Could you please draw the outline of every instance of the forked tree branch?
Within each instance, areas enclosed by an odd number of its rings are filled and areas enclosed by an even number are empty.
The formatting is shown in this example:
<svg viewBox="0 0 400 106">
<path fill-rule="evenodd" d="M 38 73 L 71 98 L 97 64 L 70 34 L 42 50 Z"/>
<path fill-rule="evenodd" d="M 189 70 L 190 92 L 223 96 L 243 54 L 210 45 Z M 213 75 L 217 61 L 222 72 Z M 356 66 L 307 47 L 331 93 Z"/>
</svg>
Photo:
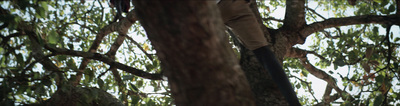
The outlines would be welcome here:
<svg viewBox="0 0 400 106">
<path fill-rule="evenodd" d="M 95 53 L 104 37 L 109 34 L 116 31 L 119 33 L 126 34 L 128 30 L 133 24 L 137 20 L 133 10 L 129 12 L 126 18 L 120 19 L 120 21 L 112 23 L 108 25 L 101 29 L 99 33 L 97 33 L 96 37 L 91 46 L 88 52 L 93 53 Z M 89 63 L 89 59 L 85 58 L 83 58 L 78 70 L 78 72 L 76 76 L 76 80 L 74 84 L 76 86 L 80 81 L 82 77 L 83 72 L 86 68 L 88 63 Z"/>
</svg>

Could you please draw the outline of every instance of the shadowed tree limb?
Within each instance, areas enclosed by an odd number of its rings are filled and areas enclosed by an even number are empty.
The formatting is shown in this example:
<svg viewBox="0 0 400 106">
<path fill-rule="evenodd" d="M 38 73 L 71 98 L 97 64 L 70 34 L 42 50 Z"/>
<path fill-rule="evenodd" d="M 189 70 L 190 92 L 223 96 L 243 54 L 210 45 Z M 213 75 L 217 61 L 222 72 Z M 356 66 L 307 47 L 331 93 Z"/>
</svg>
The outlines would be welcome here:
<svg viewBox="0 0 400 106">
<path fill-rule="evenodd" d="M 97 53 L 93 53 L 80 51 L 71 50 L 58 48 L 52 48 L 51 51 L 55 55 L 62 55 L 77 56 L 89 59 L 97 60 L 105 63 L 110 65 L 111 67 L 115 67 L 119 69 L 132 74 L 146 79 L 157 80 L 162 80 L 162 75 L 160 74 L 152 74 L 126 65 L 115 61 L 111 58 L 108 57 L 108 56 Z"/>
<path fill-rule="evenodd" d="M 333 18 L 327 19 L 323 21 L 313 23 L 306 26 L 299 31 L 299 34 L 304 38 L 315 32 L 328 28 L 334 27 L 351 25 L 362 24 L 384 24 L 391 23 L 395 24 L 400 25 L 400 15 L 378 16 L 380 15 L 364 15 L 362 16 L 356 16 L 340 18 Z"/>
</svg>

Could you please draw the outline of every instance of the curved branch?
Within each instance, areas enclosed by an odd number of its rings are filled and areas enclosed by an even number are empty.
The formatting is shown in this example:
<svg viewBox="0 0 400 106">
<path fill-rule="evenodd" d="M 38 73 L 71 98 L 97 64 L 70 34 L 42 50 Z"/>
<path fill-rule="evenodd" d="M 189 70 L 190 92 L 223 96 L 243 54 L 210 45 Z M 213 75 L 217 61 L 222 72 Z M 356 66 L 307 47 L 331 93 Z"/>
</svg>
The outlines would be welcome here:
<svg viewBox="0 0 400 106">
<path fill-rule="evenodd" d="M 336 82 L 335 78 L 331 76 L 322 70 L 318 69 L 309 62 L 306 56 L 309 53 L 313 54 L 317 56 L 322 59 L 326 59 L 321 56 L 315 53 L 315 52 L 303 50 L 296 48 L 292 48 L 291 50 L 290 48 L 286 55 L 287 56 L 291 56 L 295 58 L 299 58 L 299 59 L 301 63 L 308 72 L 309 72 L 316 77 L 325 81 L 326 83 L 327 81 L 327 85 L 331 87 L 337 91 L 339 95 L 341 95 L 342 98 L 348 97 L 348 101 L 349 99 L 351 101 L 355 99 L 354 98 L 350 96 L 350 94 L 345 91 L 341 90 L 336 83 Z M 344 94 L 346 95 L 343 95 Z"/>
<path fill-rule="evenodd" d="M 337 84 L 335 78 L 331 76 L 322 70 L 318 69 L 311 64 L 308 60 L 308 59 L 304 57 L 299 59 L 301 63 L 305 68 L 309 72 L 316 77 L 323 80 L 327 82 L 327 84 L 337 91 L 339 95 L 341 95 L 342 98 L 344 98 L 344 100 L 348 100 L 353 101 L 354 99 L 349 93 L 340 89 Z"/>
<path fill-rule="evenodd" d="M 126 18 L 121 19 L 121 21 L 115 22 L 108 25 L 101 29 L 99 33 L 97 33 L 96 37 L 91 46 L 89 49 L 90 54 L 91 53 L 95 53 L 101 42 L 104 37 L 109 34 L 116 31 L 120 33 L 126 34 L 128 30 L 133 24 L 136 20 L 137 20 L 133 10 L 130 12 L 129 12 Z M 79 81 L 82 76 L 83 72 L 87 66 L 88 62 L 89 64 L 89 59 L 87 58 L 83 58 L 78 70 L 77 77 L 77 81 L 75 82 L 79 82 Z M 77 83 L 73 84 L 76 85 L 76 84 Z"/>
<path fill-rule="evenodd" d="M 105 63 L 110 65 L 111 67 L 115 67 L 119 69 L 137 76 L 148 79 L 155 80 L 162 80 L 162 75 L 160 74 L 154 74 L 146 72 L 142 70 L 137 69 L 126 65 L 115 61 L 113 59 L 108 57 L 108 56 L 97 53 L 93 53 L 80 51 L 71 50 L 58 48 L 51 48 L 51 51 L 56 55 L 64 55 L 77 56 L 85 58 L 90 59 L 101 61 Z"/>
<path fill-rule="evenodd" d="M 325 94 L 324 92 L 323 98 L 323 102 L 317 104 L 316 106 L 323 106 L 331 104 L 329 103 L 332 102 L 340 98 L 340 97 L 337 93 L 332 95 L 330 95 L 333 89 L 331 86 L 327 85 L 326 84 Z"/>
<path fill-rule="evenodd" d="M 364 15 L 362 16 L 356 16 L 341 18 L 332 18 L 322 21 L 313 23 L 304 27 L 305 28 L 301 29 L 299 33 L 300 33 L 303 38 L 305 38 L 311 34 L 318 31 L 328 28 L 340 26 L 352 25 L 359 24 L 372 24 L 370 23 L 379 24 L 386 24 L 390 23 L 398 25 L 400 25 L 400 15 L 379 16 L 377 15 Z"/>
</svg>

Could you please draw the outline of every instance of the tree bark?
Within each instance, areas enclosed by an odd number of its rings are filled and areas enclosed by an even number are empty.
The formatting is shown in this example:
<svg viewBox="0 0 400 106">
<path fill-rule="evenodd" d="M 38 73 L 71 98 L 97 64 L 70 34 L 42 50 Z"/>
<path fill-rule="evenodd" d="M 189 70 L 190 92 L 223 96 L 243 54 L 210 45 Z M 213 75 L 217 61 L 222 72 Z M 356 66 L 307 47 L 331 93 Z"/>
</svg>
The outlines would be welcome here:
<svg viewBox="0 0 400 106">
<path fill-rule="evenodd" d="M 254 99 L 246 79 L 227 41 L 227 37 L 224 33 L 224 29 L 220 14 L 215 4 L 215 1 L 210 1 L 190 0 L 186 1 L 174 0 L 153 0 L 149 1 L 143 0 L 133 0 L 139 19 L 155 49 L 160 60 L 165 66 L 163 67 L 165 76 L 167 76 L 171 89 L 172 96 L 176 105 L 250 105 L 254 105 Z"/>
<path fill-rule="evenodd" d="M 248 81 L 254 94 L 257 106 L 283 106 L 288 105 L 284 97 L 280 92 L 277 86 L 273 81 L 269 73 L 259 64 L 252 51 L 248 50 L 243 47 L 241 47 L 240 55 L 241 53 L 240 65 L 242 66 L 242 70 L 244 71 Z"/>
</svg>

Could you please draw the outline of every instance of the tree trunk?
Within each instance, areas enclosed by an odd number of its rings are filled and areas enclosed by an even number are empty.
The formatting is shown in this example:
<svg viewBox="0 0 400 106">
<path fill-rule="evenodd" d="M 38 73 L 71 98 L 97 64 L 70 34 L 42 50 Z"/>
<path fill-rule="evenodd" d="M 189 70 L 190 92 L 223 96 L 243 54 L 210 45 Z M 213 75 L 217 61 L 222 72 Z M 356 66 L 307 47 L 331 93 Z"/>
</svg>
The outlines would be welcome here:
<svg viewBox="0 0 400 106">
<path fill-rule="evenodd" d="M 224 27 L 218 10 L 214 1 L 190 0 L 185 1 L 175 0 L 152 0 L 148 1 L 144 0 L 133 0 L 139 19 L 155 49 L 160 60 L 165 66 L 163 67 L 165 76 L 167 76 L 171 88 L 171 92 L 176 105 L 254 105 L 253 96 L 244 74 L 241 69 L 236 58 L 227 42 L 227 37 L 224 33 Z"/>
</svg>

